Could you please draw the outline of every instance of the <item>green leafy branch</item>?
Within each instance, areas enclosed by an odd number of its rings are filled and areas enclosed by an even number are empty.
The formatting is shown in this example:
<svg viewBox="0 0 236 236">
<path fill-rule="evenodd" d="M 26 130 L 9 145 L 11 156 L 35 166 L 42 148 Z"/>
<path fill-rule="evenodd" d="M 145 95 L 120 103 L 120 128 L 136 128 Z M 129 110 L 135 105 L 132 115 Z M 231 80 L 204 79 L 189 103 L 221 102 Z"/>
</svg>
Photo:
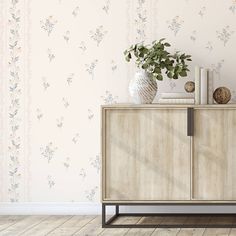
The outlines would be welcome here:
<svg viewBox="0 0 236 236">
<path fill-rule="evenodd" d="M 129 63 L 131 59 L 135 58 L 136 64 L 138 67 L 143 69 L 149 73 L 151 73 L 155 79 L 159 80 L 163 80 L 163 76 L 162 72 L 164 71 L 168 78 L 178 79 L 180 77 L 186 77 L 189 70 L 186 61 L 191 61 L 191 56 L 184 53 L 176 52 L 173 54 L 171 54 L 165 49 L 171 46 L 167 41 L 166 43 L 164 38 L 158 41 L 154 41 L 151 45 L 136 44 L 132 46 L 124 52 L 125 58 Z"/>
</svg>

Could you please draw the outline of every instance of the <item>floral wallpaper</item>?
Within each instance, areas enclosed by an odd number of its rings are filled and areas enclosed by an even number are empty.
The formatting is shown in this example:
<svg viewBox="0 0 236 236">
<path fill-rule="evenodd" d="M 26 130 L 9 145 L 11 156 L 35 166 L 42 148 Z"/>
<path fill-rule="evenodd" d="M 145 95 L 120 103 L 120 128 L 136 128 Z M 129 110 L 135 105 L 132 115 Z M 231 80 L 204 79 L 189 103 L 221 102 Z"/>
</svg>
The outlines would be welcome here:
<svg viewBox="0 0 236 236">
<path fill-rule="evenodd" d="M 148 42 L 165 37 L 172 45 L 175 50 L 183 50 L 192 55 L 191 72 L 187 79 L 174 80 L 166 79 L 158 84 L 159 89 L 157 99 L 161 92 L 182 91 L 185 81 L 194 80 L 194 64 L 213 69 L 215 76 L 214 87 L 224 85 L 231 89 L 233 96 L 232 102 L 236 101 L 236 87 L 234 58 L 236 58 L 236 1 L 204 0 L 195 1 L 191 0 L 73 0 L 2 0 L 0 4 L 0 51 L 4 59 L 0 63 L 0 128 L 1 132 L 0 143 L 0 186 L 0 202 L 22 202 L 26 201 L 39 202 L 99 202 L 100 195 L 100 104 L 129 103 L 128 84 L 135 71 L 135 65 L 125 63 L 123 52 L 130 44 L 143 41 Z"/>
</svg>

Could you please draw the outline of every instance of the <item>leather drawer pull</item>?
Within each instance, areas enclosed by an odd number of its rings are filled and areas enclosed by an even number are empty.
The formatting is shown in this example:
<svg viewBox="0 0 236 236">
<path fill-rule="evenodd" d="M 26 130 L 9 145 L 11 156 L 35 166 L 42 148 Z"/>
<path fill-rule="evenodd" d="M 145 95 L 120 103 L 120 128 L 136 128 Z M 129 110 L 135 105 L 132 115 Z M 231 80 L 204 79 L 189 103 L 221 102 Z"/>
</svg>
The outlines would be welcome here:
<svg viewBox="0 0 236 236">
<path fill-rule="evenodd" d="M 192 108 L 187 108 L 187 136 L 193 136 L 194 134 L 194 109 Z"/>
</svg>

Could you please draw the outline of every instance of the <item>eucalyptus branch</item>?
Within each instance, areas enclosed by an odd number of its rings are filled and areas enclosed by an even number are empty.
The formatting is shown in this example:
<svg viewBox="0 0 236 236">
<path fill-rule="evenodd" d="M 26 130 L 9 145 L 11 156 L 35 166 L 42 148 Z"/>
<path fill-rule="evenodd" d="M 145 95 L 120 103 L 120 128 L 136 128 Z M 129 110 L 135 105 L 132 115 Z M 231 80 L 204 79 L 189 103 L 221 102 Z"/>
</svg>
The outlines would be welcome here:
<svg viewBox="0 0 236 236">
<path fill-rule="evenodd" d="M 184 53 L 177 52 L 173 54 L 171 54 L 165 49 L 171 46 L 167 41 L 166 43 L 164 38 L 158 41 L 154 41 L 151 45 L 136 44 L 132 46 L 124 52 L 125 57 L 126 61 L 130 62 L 130 60 L 134 58 L 137 66 L 152 74 L 155 79 L 159 80 L 163 80 L 163 70 L 168 78 L 178 79 L 180 77 L 186 77 L 189 70 L 186 61 L 191 61 L 191 56 Z"/>
</svg>

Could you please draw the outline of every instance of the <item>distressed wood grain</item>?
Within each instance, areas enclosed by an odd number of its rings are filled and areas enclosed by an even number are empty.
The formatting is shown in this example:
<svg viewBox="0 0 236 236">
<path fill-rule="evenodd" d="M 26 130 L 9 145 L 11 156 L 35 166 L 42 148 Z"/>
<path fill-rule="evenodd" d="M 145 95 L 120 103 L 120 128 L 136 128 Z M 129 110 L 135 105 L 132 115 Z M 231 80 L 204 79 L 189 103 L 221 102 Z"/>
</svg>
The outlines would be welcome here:
<svg viewBox="0 0 236 236">
<path fill-rule="evenodd" d="M 30 229 L 35 226 L 39 224 L 45 219 L 49 217 L 46 216 L 30 216 L 26 217 L 22 217 L 22 220 L 20 220 L 14 224 L 10 226 L 1 232 L 0 233 L 1 236 L 15 236 L 20 235 L 27 230 Z"/>
<path fill-rule="evenodd" d="M 190 200 L 190 139 L 187 135 L 187 109 L 119 109 L 110 109 L 103 113 L 104 123 L 103 144 L 103 188 L 104 200 L 125 200 L 129 201 L 142 200 Z"/>
</svg>

